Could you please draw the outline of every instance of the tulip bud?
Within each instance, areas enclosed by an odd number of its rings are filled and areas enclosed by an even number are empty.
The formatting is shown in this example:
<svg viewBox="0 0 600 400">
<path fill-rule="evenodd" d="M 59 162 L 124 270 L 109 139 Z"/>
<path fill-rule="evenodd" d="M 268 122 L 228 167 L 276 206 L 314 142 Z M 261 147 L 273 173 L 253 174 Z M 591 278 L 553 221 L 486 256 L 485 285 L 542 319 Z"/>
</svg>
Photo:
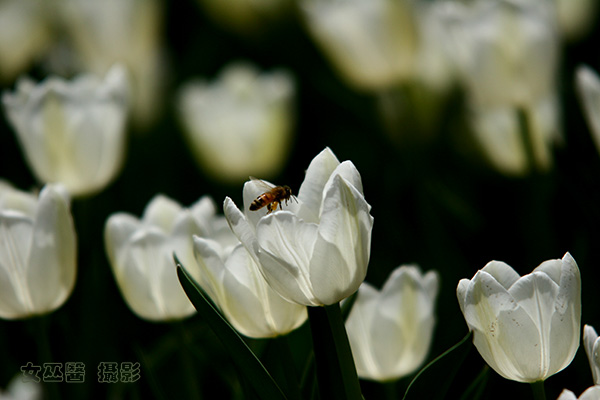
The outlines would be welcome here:
<svg viewBox="0 0 600 400">
<path fill-rule="evenodd" d="M 357 370 L 358 377 L 380 381 L 388 381 L 412 374 L 423 364 L 430 348 L 435 320 L 434 312 L 435 300 L 438 294 L 439 278 L 437 272 L 431 271 L 423 275 L 417 266 L 401 266 L 394 270 L 380 291 L 366 283 L 361 284 L 357 297 L 346 322 L 346 328 Z"/>
</svg>

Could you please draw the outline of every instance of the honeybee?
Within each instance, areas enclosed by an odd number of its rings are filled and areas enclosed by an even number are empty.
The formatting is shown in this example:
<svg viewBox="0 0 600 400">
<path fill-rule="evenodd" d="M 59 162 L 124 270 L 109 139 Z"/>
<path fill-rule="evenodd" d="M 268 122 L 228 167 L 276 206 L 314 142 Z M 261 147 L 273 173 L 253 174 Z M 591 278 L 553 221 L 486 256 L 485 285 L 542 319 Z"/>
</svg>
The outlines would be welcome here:
<svg viewBox="0 0 600 400">
<path fill-rule="evenodd" d="M 258 196 L 251 204 L 249 208 L 250 211 L 256 211 L 266 206 L 268 210 L 266 214 L 269 214 L 277 209 L 278 205 L 281 210 L 282 208 L 281 202 L 285 201 L 286 207 L 290 199 L 297 201 L 290 187 L 286 185 L 282 186 L 274 186 L 262 180 L 252 177 L 249 178 L 259 187 L 261 187 L 266 191 Z"/>
</svg>

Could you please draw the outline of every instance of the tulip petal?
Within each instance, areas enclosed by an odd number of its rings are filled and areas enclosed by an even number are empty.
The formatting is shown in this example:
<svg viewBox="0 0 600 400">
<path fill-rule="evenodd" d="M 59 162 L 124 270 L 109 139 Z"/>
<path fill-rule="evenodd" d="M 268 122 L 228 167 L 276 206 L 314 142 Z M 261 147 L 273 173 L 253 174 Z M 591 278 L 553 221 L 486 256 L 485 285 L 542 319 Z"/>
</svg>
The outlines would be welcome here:
<svg viewBox="0 0 600 400">
<path fill-rule="evenodd" d="M 263 273 L 268 283 L 283 297 L 293 302 L 306 305 L 321 305 L 313 290 L 313 279 L 310 275 L 311 271 L 304 269 L 309 265 L 317 235 L 317 225 L 303 222 L 290 212 L 280 211 L 261 219 L 256 228 L 257 241 L 260 246 L 259 257 Z"/>
<path fill-rule="evenodd" d="M 566 389 L 564 389 L 561 393 L 557 400 L 577 400 L 577 396 L 571 391 Z"/>
<path fill-rule="evenodd" d="M 336 174 L 325 196 L 321 218 L 318 230 L 318 235 L 310 265 L 310 278 L 316 296 L 326 304 L 331 304 L 354 293 L 363 281 L 366 274 L 370 251 L 371 233 L 373 218 L 369 213 L 370 207 L 356 188 L 346 183 L 341 176 Z"/>
<path fill-rule="evenodd" d="M 357 191 L 363 194 L 363 189 L 362 182 L 360 174 L 353 163 L 349 159 L 339 164 L 334 171 L 331 176 L 328 182 L 329 183 L 334 176 L 338 175 L 342 177 L 345 182 L 355 187 Z M 328 184 L 326 185 L 324 190 L 326 192 Z"/>
<path fill-rule="evenodd" d="M 599 337 L 594 328 L 589 325 L 584 325 L 584 345 L 585 349 L 590 365 L 595 385 L 600 385 L 600 342 Z"/>
<path fill-rule="evenodd" d="M 125 245 L 140 227 L 141 224 L 139 220 L 133 216 L 125 213 L 118 213 L 110 216 L 105 225 L 104 240 L 105 238 L 105 246 L 108 258 L 113 268 L 119 268 L 123 266 L 116 261 L 119 260 L 123 257 L 122 253 Z"/>
<path fill-rule="evenodd" d="M 576 81 L 578 92 L 583 108 L 585 111 L 585 116 L 591 131 L 597 149 L 600 151 L 600 77 L 589 67 L 584 65 L 578 67 L 576 71 Z"/>
<path fill-rule="evenodd" d="M 24 278 L 27 269 L 28 255 L 31 247 L 33 227 L 31 219 L 16 213 L 1 211 L 0 216 L 0 294 L 0 317 L 10 319 L 29 314 L 35 309 L 28 286 Z"/>
<path fill-rule="evenodd" d="M 148 204 L 145 209 L 141 220 L 146 224 L 158 227 L 168 233 L 172 231 L 174 222 L 178 215 L 183 210 L 180 204 L 164 195 L 159 194 L 153 197 L 153 198 Z"/>
<path fill-rule="evenodd" d="M 379 291 L 369 284 L 365 282 L 360 286 L 356 300 L 346 322 L 346 329 L 348 332 L 348 337 L 359 376 L 368 379 L 379 379 L 379 374 L 375 371 L 379 371 L 379 364 L 368 344 L 373 343 L 371 336 L 373 332 L 371 328 L 374 326 L 373 322 L 376 312 Z"/>
<path fill-rule="evenodd" d="M 250 253 L 255 258 L 255 262 L 259 263 L 257 254 L 259 248 L 254 227 L 250 224 L 245 215 L 242 211 L 240 211 L 233 201 L 228 197 L 226 197 L 223 204 L 223 208 L 225 216 L 230 227 L 233 232 Z"/>
<path fill-rule="evenodd" d="M 223 286 L 225 290 L 222 307 L 226 317 L 239 332 L 250 337 L 268 337 L 273 336 L 273 332 L 272 328 L 274 324 L 271 318 L 266 314 L 262 304 L 257 297 L 258 290 L 253 284 L 253 279 L 252 275 L 256 267 L 246 249 L 241 244 L 234 249 L 226 263 L 226 267 L 223 272 Z"/>
<path fill-rule="evenodd" d="M 306 172 L 305 178 L 298 192 L 298 197 L 306 206 L 314 211 L 315 215 L 319 215 L 319 211 L 322 203 L 324 188 L 331 175 L 340 163 L 334 154 L 329 148 L 324 148 L 311 162 Z"/>
<path fill-rule="evenodd" d="M 199 278 L 197 282 L 219 308 L 223 298 L 222 288 L 223 276 L 225 272 L 225 265 L 217 250 L 220 245 L 212 240 L 196 236 L 193 236 L 194 250 L 194 254 L 196 262 L 200 269 Z M 187 272 L 188 266 L 183 265 Z"/>
<path fill-rule="evenodd" d="M 600 399 L 600 385 L 596 384 L 595 386 L 590 387 L 583 392 L 579 398 L 579 400 L 596 400 Z"/>
<path fill-rule="evenodd" d="M 497 282 L 501 284 L 504 288 L 508 290 L 521 276 L 511 267 L 505 263 L 500 261 L 492 261 L 488 263 L 482 270 L 488 273 L 494 277 Z"/>
<path fill-rule="evenodd" d="M 127 249 L 123 251 L 124 257 L 118 262 L 123 265 L 120 269 L 120 273 L 115 272 L 119 287 L 130 308 L 139 316 L 146 319 L 158 321 L 182 318 L 192 314 L 195 310 L 182 289 L 178 279 L 172 257 L 172 253 L 166 250 L 168 237 L 156 230 L 139 232 L 127 245 Z"/>
<path fill-rule="evenodd" d="M 29 267 L 26 273 L 28 285 L 36 310 L 41 312 L 54 310 L 63 303 L 73 290 L 76 274 L 76 239 L 74 226 L 67 202 L 63 198 L 61 193 L 52 186 L 48 185 L 40 192 L 38 207 L 34 219 L 33 234 L 29 259 Z"/>
<path fill-rule="evenodd" d="M 178 215 L 173 224 L 173 229 L 168 240 L 168 245 L 165 249 L 171 256 L 174 252 L 180 261 L 187 266 L 186 272 L 192 276 L 197 282 L 200 278 L 200 271 L 195 267 L 193 249 L 193 236 L 200 233 L 200 228 L 189 210 L 185 209 Z M 176 278 L 176 271 L 174 271 L 174 277 Z"/>
</svg>

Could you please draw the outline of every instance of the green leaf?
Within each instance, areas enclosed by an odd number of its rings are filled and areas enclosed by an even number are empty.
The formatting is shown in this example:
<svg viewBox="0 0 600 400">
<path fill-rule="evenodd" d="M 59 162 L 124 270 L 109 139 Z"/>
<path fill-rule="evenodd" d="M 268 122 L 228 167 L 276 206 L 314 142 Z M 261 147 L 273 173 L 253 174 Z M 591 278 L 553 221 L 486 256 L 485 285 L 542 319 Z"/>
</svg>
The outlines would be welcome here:
<svg viewBox="0 0 600 400">
<path fill-rule="evenodd" d="M 363 400 L 356 370 L 339 304 L 338 303 L 329 306 L 319 307 L 308 307 L 308 312 L 315 355 L 319 391 L 321 400 Z"/>
<path fill-rule="evenodd" d="M 433 400 L 436 399 L 443 399 L 461 365 L 472 347 L 472 343 L 470 339 L 473 333 L 469 332 L 461 341 L 433 360 L 428 364 L 417 374 L 408 387 L 402 400 L 422 399 L 425 398 Z"/>
<path fill-rule="evenodd" d="M 188 297 L 198 312 L 199 316 L 204 319 L 222 343 L 225 349 L 229 352 L 234 363 L 240 372 L 257 395 L 259 399 L 270 400 L 288 400 L 269 373 L 235 330 L 221 315 L 197 283 L 186 271 L 178 259 L 174 256 L 179 280 Z"/>
</svg>

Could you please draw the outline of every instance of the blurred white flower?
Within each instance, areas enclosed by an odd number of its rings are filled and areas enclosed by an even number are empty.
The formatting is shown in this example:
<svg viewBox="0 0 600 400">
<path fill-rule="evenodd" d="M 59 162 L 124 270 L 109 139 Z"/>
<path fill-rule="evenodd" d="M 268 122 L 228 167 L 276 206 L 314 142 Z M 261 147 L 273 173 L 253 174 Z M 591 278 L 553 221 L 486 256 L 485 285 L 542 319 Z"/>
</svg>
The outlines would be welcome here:
<svg viewBox="0 0 600 400">
<path fill-rule="evenodd" d="M 600 339 L 598 335 L 593 327 L 589 325 L 584 325 L 584 331 L 583 338 L 584 346 L 590 365 L 593 377 L 594 385 L 600 385 Z"/>
<path fill-rule="evenodd" d="M 554 0 L 559 28 L 562 36 L 569 40 L 576 40 L 586 35 L 593 26 L 593 21 L 597 18 L 598 0 Z"/>
<path fill-rule="evenodd" d="M 266 190 L 253 180 L 245 183 L 243 191 L 243 212 L 227 197 L 224 203 L 225 215 L 233 231 L 255 260 L 269 285 L 283 297 L 295 303 L 310 306 L 332 305 L 354 293 L 363 281 L 366 274 L 370 254 L 371 232 L 374 218 L 370 215 L 370 206 L 364 198 L 360 174 L 351 161 L 339 162 L 331 150 L 327 147 L 311 161 L 298 194 L 297 202 L 291 201 L 284 208 L 266 215 L 266 207 L 256 211 L 249 211 L 249 205 Z"/>
<path fill-rule="evenodd" d="M 560 371 L 570 364 L 579 346 L 581 309 L 581 281 L 578 266 L 568 252 L 562 259 L 544 261 L 531 273 L 522 277 L 513 269 L 503 262 L 491 261 L 470 280 L 462 278 L 457 288 L 458 301 L 469 328 L 474 334 L 474 343 L 480 354 L 493 370 L 505 378 L 520 382 L 534 382 L 544 380 Z"/>
<path fill-rule="evenodd" d="M 10 81 L 29 66 L 50 44 L 51 35 L 48 18 L 48 11 L 43 0 L 5 0 L 0 2 L 0 80 Z"/>
<path fill-rule="evenodd" d="M 254 338 L 268 338 L 286 334 L 300 326 L 307 318 L 306 307 L 288 302 L 268 286 L 253 258 L 239 241 L 228 226 L 225 217 L 215 215 L 214 203 L 206 197 L 204 205 L 207 211 L 212 208 L 212 218 L 207 219 L 212 226 L 203 237 L 194 236 L 194 252 L 199 270 L 200 279 L 199 283 L 223 313 L 230 323 L 243 335 Z M 187 269 L 192 269 L 192 264 Z M 204 215 L 210 216 L 209 212 Z"/>
<path fill-rule="evenodd" d="M 435 321 L 434 308 L 439 286 L 439 276 L 434 270 L 423 275 L 417 266 L 400 266 L 394 270 L 380 291 L 365 282 L 360 286 L 357 297 L 346 322 L 346 328 L 359 378 L 381 381 L 388 381 L 412 374 L 423 364 L 430 348 Z"/>
<path fill-rule="evenodd" d="M 551 147 L 560 137 L 557 121 L 560 121 L 560 109 L 556 104 L 556 79 L 559 43 L 555 16 L 551 2 L 523 0 L 479 0 L 469 6 L 453 3 L 444 8 L 449 36 L 453 38 L 451 51 L 459 77 L 467 93 L 473 127 L 475 131 L 493 126 L 492 130 L 475 134 L 495 167 L 508 174 L 521 174 L 527 172 L 530 166 L 546 170 L 551 164 Z M 524 163 L 528 153 L 520 126 L 514 123 L 518 111 L 523 113 L 529 126 L 529 139 L 533 147 L 533 160 L 529 163 Z M 511 111 L 515 116 L 507 116 Z"/>
<path fill-rule="evenodd" d="M 62 25 L 66 30 L 70 44 L 74 49 L 80 65 L 74 66 L 78 70 L 88 71 L 102 76 L 114 63 L 124 64 L 130 74 L 132 91 L 131 100 L 133 121 L 141 127 L 149 126 L 160 113 L 161 92 L 165 81 L 165 63 L 160 41 L 164 11 L 159 0 L 59 0 L 57 10 L 62 18 Z"/>
<path fill-rule="evenodd" d="M 23 382 L 23 375 L 19 374 L 12 379 L 8 385 L 5 391 L 0 391 L 0 400 L 38 400 L 43 398 L 43 392 L 41 383 L 33 382 Z"/>
<path fill-rule="evenodd" d="M 581 103 L 583 107 L 584 113 L 592 134 L 593 139 L 599 152 L 600 152 L 600 78 L 590 67 L 583 65 L 576 69 L 576 85 Z"/>
<path fill-rule="evenodd" d="M 73 290 L 76 276 L 76 236 L 66 193 L 59 187 L 52 185 L 46 185 L 39 194 L 39 196 L 14 189 L 9 184 L 0 181 L 0 318 L 11 319 L 23 318 L 52 312 L 64 303 Z"/>
<path fill-rule="evenodd" d="M 253 66 L 238 63 L 228 66 L 214 83 L 198 82 L 188 83 L 181 89 L 177 104 L 186 135 L 198 162 L 206 172 L 218 179 L 230 182 L 240 182 L 252 175 L 265 177 L 277 175 L 287 158 L 290 145 L 293 119 L 293 104 L 294 87 L 292 77 L 284 71 L 260 74 Z"/>
<path fill-rule="evenodd" d="M 102 190 L 118 173 L 123 163 L 125 142 L 125 130 L 127 107 L 127 79 L 124 69 L 116 65 L 107 74 L 103 82 L 93 75 L 81 75 L 70 82 L 57 77 L 51 77 L 37 85 L 29 79 L 20 79 L 14 93 L 4 93 L 3 102 L 8 118 L 14 129 L 26 159 L 37 179 L 43 182 L 62 183 L 72 196 L 85 195 Z"/>
<path fill-rule="evenodd" d="M 552 164 L 552 155 L 549 143 L 560 140 L 559 122 L 559 105 L 557 99 L 549 96 L 530 106 L 527 121 L 520 121 L 519 116 L 513 107 L 471 107 L 469 118 L 473 129 L 473 133 L 487 158 L 492 165 L 500 171 L 508 175 L 517 175 L 527 172 L 530 168 L 528 156 L 521 125 L 524 122 L 528 124 L 529 138 L 533 159 L 538 167 L 545 170 Z"/>
<path fill-rule="evenodd" d="M 589 388 L 583 392 L 579 398 L 572 392 L 566 389 L 563 390 L 557 400 L 600 400 L 600 386 L 596 385 Z"/>
<path fill-rule="evenodd" d="M 173 258 L 174 252 L 184 266 L 195 264 L 193 252 L 192 235 L 202 235 L 201 223 L 197 218 L 195 209 L 201 204 L 197 203 L 189 209 L 184 209 L 176 202 L 162 195 L 156 195 L 147 206 L 141 220 L 127 213 L 119 213 L 111 215 L 106 222 L 105 231 L 105 244 L 107 253 L 116 281 L 125 300 L 132 311 L 140 317 L 152 321 L 167 321 L 181 319 L 193 314 L 195 310 L 179 283 Z M 195 281 L 200 281 L 197 271 L 191 268 L 190 272 Z"/>
<path fill-rule="evenodd" d="M 225 26 L 243 33 L 251 33 L 263 30 L 265 25 L 283 15 L 287 10 L 291 9 L 293 2 L 289 0 L 199 0 L 199 2 L 206 12 L 215 20 Z"/>
<path fill-rule="evenodd" d="M 412 2 L 405 0 L 301 0 L 300 8 L 305 18 L 308 30 L 342 77 L 357 88 L 368 90 L 378 90 L 391 86 L 411 77 L 415 69 L 418 43 L 418 31 L 416 17 Z"/>
</svg>

